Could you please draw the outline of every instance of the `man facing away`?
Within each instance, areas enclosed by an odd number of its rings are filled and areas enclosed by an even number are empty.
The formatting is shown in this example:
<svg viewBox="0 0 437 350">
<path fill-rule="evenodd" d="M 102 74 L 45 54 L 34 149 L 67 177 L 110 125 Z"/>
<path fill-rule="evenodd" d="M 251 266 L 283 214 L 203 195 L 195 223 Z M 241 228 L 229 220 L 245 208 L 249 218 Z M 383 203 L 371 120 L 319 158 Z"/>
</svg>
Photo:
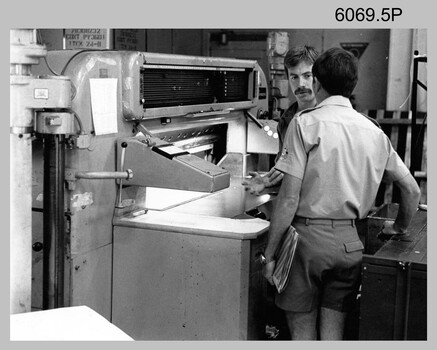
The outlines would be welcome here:
<svg viewBox="0 0 437 350">
<path fill-rule="evenodd" d="M 312 87 L 313 78 L 312 75 L 312 67 L 314 62 L 319 54 L 317 50 L 310 46 L 297 46 L 289 49 L 284 59 L 285 70 L 289 81 L 290 90 L 297 100 L 282 114 L 277 126 L 279 145 L 279 151 L 275 160 L 276 162 L 279 158 L 285 136 L 289 123 L 296 113 L 316 105 L 316 99 Z M 249 172 L 251 178 L 241 182 L 250 193 L 258 195 L 267 187 L 271 187 L 276 185 L 282 180 L 283 174 L 273 167 L 264 177 L 256 172 Z"/>
<path fill-rule="evenodd" d="M 291 121 L 285 138 L 281 156 L 274 167 L 284 175 L 271 220 L 264 260 L 263 275 L 273 285 L 272 276 L 275 266 L 275 252 L 283 234 L 292 223 L 301 237 L 286 289 L 275 297 L 276 306 L 284 310 L 292 340 L 343 340 L 344 319 L 358 293 L 363 247 L 355 226 L 355 220 L 366 217 L 375 199 L 381 180 L 391 181 L 400 188 L 401 196 L 398 213 L 394 222 L 384 222 L 384 233 L 395 234 L 405 233 L 417 208 L 420 196 L 420 189 L 408 169 L 396 153 L 385 133 L 365 117 L 353 109 L 349 100 L 358 80 L 358 61 L 352 54 L 340 48 L 332 48 L 320 55 L 312 67 L 313 79 L 313 89 L 320 104 L 296 115 Z"/>
</svg>

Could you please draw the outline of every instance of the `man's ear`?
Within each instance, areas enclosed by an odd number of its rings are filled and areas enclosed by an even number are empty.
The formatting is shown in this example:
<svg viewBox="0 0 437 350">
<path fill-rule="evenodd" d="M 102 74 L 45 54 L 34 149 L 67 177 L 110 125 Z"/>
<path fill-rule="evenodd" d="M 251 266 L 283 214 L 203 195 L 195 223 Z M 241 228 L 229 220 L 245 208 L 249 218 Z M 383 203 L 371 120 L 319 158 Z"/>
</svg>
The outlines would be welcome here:
<svg viewBox="0 0 437 350">
<path fill-rule="evenodd" d="M 321 85 L 317 78 L 314 75 L 313 77 L 313 89 L 314 93 L 320 92 L 318 91 L 321 89 Z"/>
</svg>

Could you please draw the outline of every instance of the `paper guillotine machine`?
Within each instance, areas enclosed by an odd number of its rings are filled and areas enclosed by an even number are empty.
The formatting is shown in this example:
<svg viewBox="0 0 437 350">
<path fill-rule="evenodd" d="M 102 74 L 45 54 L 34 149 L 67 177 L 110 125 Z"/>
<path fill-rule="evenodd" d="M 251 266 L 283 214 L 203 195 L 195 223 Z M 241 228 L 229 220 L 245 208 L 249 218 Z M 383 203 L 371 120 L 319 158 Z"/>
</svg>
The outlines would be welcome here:
<svg viewBox="0 0 437 350">
<path fill-rule="evenodd" d="M 262 128 L 268 108 L 267 84 L 263 73 L 256 61 L 127 51 L 64 50 L 48 52 L 46 59 L 32 70 L 41 77 L 57 72 L 71 81 L 71 107 L 64 112 L 70 115 L 67 128 L 61 117 L 44 116 L 44 110 L 38 111 L 38 130 L 33 141 L 32 172 L 32 223 L 33 239 L 32 306 L 35 310 L 70 305 L 88 305 L 137 340 L 231 339 L 259 339 L 265 330 L 262 321 L 265 312 L 263 301 L 266 286 L 255 257 L 264 248 L 268 226 L 268 215 L 275 193 L 253 196 L 244 191 L 241 181 L 249 170 L 258 170 L 259 154 L 276 154 L 278 145 Z M 62 234 L 62 248 L 54 239 Z"/>
</svg>

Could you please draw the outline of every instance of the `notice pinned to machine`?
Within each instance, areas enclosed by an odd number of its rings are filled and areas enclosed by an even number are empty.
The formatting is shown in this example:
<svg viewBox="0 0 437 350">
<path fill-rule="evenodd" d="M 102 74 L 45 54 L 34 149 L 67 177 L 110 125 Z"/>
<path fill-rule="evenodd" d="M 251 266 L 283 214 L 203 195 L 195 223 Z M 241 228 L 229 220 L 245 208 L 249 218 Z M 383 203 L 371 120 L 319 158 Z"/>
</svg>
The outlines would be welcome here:
<svg viewBox="0 0 437 350">
<path fill-rule="evenodd" d="M 90 79 L 91 105 L 92 109 L 92 113 L 95 135 L 101 135 L 114 133 L 118 133 L 117 124 L 117 79 L 109 78 L 102 79 Z"/>
</svg>

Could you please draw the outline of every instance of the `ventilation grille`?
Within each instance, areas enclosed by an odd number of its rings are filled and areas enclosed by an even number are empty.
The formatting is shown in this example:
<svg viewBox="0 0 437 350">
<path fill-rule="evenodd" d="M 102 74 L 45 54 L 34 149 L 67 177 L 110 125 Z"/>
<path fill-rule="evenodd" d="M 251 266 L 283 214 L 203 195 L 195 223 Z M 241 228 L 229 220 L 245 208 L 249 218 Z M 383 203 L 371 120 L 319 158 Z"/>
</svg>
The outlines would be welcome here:
<svg viewBox="0 0 437 350">
<path fill-rule="evenodd" d="M 236 71 L 199 69 L 173 68 L 143 68 L 141 72 L 141 99 L 143 102 L 143 108 L 149 108 L 179 106 L 244 101 L 248 101 L 249 71 Z"/>
</svg>

